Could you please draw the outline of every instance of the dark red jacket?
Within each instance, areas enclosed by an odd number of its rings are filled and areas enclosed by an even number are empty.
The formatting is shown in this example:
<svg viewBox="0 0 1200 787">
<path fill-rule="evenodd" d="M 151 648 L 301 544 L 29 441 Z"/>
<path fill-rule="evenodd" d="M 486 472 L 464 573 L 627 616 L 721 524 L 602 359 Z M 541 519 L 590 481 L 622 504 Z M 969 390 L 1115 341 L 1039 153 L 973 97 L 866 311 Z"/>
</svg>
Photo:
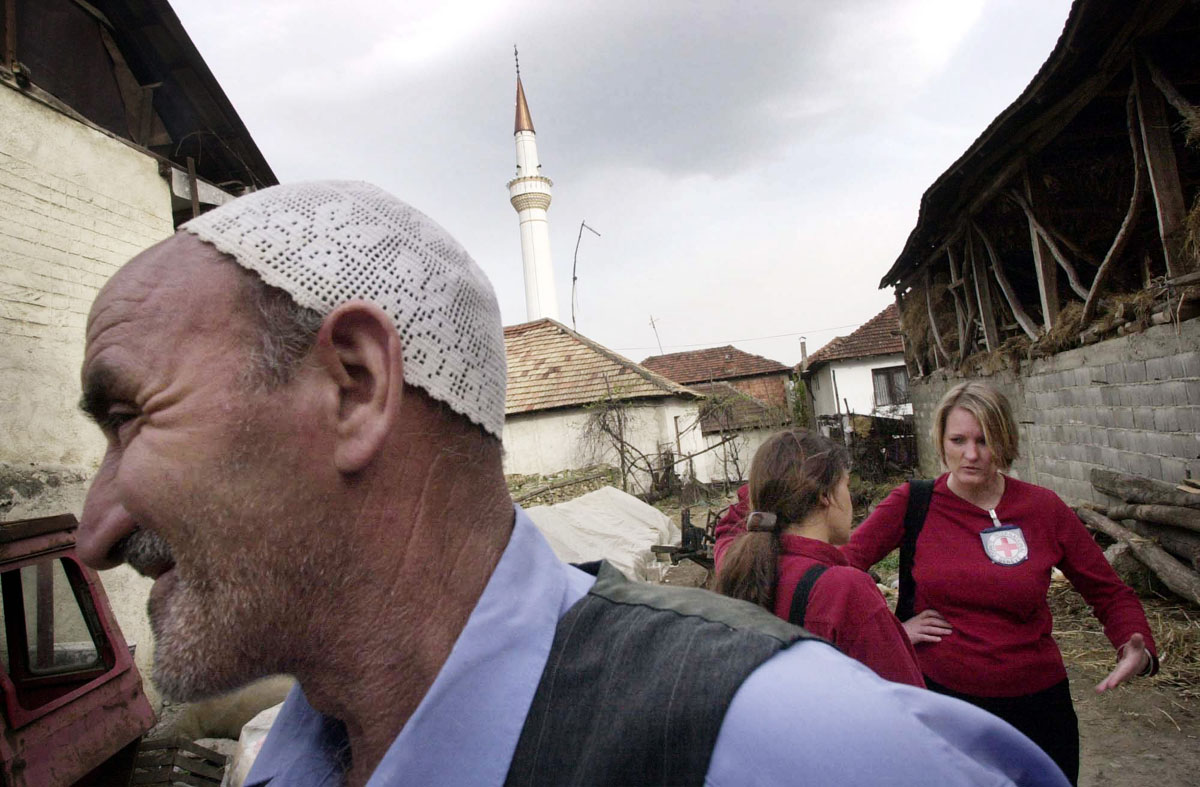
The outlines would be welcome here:
<svg viewBox="0 0 1200 787">
<path fill-rule="evenodd" d="M 783 534 L 780 538 L 780 553 L 774 613 L 788 620 L 795 588 L 805 572 L 816 563 L 829 566 L 811 589 L 806 610 L 805 629 L 832 642 L 846 654 L 869 667 L 885 679 L 921 687 L 925 685 L 917 664 L 914 650 L 902 626 L 892 613 L 870 576 L 850 566 L 837 548 L 823 542 L 793 534 Z M 714 555 L 718 571 L 728 546 L 745 530 L 742 526 L 748 509 L 746 486 L 738 490 L 739 500 L 718 524 Z"/>
<path fill-rule="evenodd" d="M 923 673 L 933 680 L 953 690 L 982 697 L 1018 696 L 1043 690 L 1067 678 L 1062 657 L 1051 635 L 1052 618 L 1047 599 L 1052 567 L 1058 567 L 1093 608 L 1114 648 L 1123 645 L 1133 633 L 1142 633 L 1151 652 L 1156 649 L 1144 612 L 1135 593 L 1119 579 L 1077 516 L 1052 491 L 1008 476 L 996 513 L 1001 522 L 1018 526 L 1028 547 L 1028 559 L 1016 565 L 998 565 L 987 556 L 979 533 L 995 525 L 987 512 L 950 492 L 945 474 L 936 480 L 931 504 L 914 554 L 915 612 L 934 608 L 950 622 L 954 632 L 937 643 L 921 643 L 915 648 Z M 909 490 L 906 483 L 892 492 L 858 528 L 842 551 L 852 565 L 865 570 L 900 545 Z"/>
</svg>

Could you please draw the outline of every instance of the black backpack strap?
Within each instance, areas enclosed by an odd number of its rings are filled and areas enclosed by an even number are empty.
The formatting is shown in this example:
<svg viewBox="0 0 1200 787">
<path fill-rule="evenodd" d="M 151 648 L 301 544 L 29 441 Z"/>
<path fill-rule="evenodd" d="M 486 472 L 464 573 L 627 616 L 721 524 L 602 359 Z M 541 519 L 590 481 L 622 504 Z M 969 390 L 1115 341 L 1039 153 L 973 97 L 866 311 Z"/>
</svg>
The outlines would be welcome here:
<svg viewBox="0 0 1200 787">
<path fill-rule="evenodd" d="M 899 565 L 899 592 L 896 612 L 896 616 L 903 622 L 914 616 L 915 582 L 913 575 L 913 565 L 917 540 L 924 523 L 932 497 L 935 481 L 914 479 L 909 482 L 909 496 L 903 525 L 904 530 L 900 548 Z"/>
<path fill-rule="evenodd" d="M 817 564 L 809 568 L 802 576 L 796 586 L 790 608 L 788 621 L 794 625 L 804 627 L 808 600 L 813 587 L 822 574 L 827 570 L 828 566 Z"/>
</svg>

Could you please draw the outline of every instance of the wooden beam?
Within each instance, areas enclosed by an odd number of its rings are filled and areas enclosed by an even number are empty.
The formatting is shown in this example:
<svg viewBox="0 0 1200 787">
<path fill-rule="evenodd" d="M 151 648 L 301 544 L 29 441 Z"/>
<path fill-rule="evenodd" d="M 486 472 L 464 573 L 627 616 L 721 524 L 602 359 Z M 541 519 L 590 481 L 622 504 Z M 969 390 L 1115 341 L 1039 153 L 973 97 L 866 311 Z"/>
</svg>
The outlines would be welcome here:
<svg viewBox="0 0 1200 787">
<path fill-rule="evenodd" d="M 939 367 L 944 362 L 948 361 L 949 356 L 945 349 L 941 335 L 937 324 L 935 312 L 933 308 L 931 292 L 932 288 L 932 276 L 930 270 L 926 267 L 925 282 L 925 298 L 928 316 L 930 323 L 931 330 L 939 357 L 935 359 L 938 363 Z"/>
<path fill-rule="evenodd" d="M 1074 509 L 1079 518 L 1093 529 L 1099 530 L 1115 540 L 1129 544 L 1136 557 L 1156 574 L 1172 591 L 1200 606 L 1200 575 L 1186 567 L 1156 544 L 1132 532 L 1105 516 L 1081 506 Z"/>
<path fill-rule="evenodd" d="M 1141 135 L 1148 167 L 1149 179 L 1157 214 L 1160 237 L 1162 242 L 1168 277 L 1175 277 L 1191 270 L 1183 252 L 1186 230 L 1186 209 L 1163 95 L 1152 83 L 1144 63 L 1139 56 L 1134 61 L 1135 86 Z"/>
<path fill-rule="evenodd" d="M 960 346 L 960 363 L 968 356 L 975 343 L 975 338 L 979 323 L 976 318 L 978 310 L 976 299 L 969 294 L 970 290 L 968 279 L 971 267 L 967 261 L 969 254 L 969 238 L 964 240 L 962 272 L 962 296 L 966 304 L 965 329 L 964 338 Z"/>
<path fill-rule="evenodd" d="M 948 263 L 950 282 L 948 289 L 954 302 L 957 332 L 957 337 L 960 344 L 960 357 L 963 342 L 965 341 L 966 330 L 964 308 L 959 290 L 963 285 L 954 256 L 952 247 L 947 247 L 946 251 Z"/>
<path fill-rule="evenodd" d="M 991 263 L 993 272 L 1004 296 L 1018 324 L 1030 339 L 1036 341 L 1038 337 L 1036 326 L 1033 321 L 1024 310 L 1017 295 L 1009 282 L 989 237 L 985 234 L 979 225 L 973 222 L 972 227 L 979 236 L 984 245 Z"/>
<path fill-rule="evenodd" d="M 4 54 L 4 63 L 9 70 L 15 72 L 17 59 L 16 52 L 17 43 L 16 38 L 17 21 L 16 16 L 16 0 L 4 0 L 4 27 L 5 31 Z"/>
<path fill-rule="evenodd" d="M 1166 99 L 1184 119 L 1187 126 L 1186 141 L 1190 144 L 1194 143 L 1193 135 L 1200 134 L 1200 106 L 1191 103 L 1183 96 L 1175 86 L 1147 55 L 1143 59 L 1153 83 L 1162 93 Z"/>
<path fill-rule="evenodd" d="M 1058 266 L 1045 242 L 1035 228 L 1033 221 L 1028 221 L 1029 231 L 1044 327 L 1047 331 L 1051 330 L 1057 321 L 1061 306 L 1058 290 Z M 1031 206 L 1040 200 L 1042 189 L 1038 188 L 1038 199 L 1034 198 L 1034 186 L 1027 169 L 1024 179 L 1025 196 Z"/>
<path fill-rule="evenodd" d="M 990 351 L 997 349 L 1000 343 L 995 314 L 991 297 L 989 278 L 981 255 L 976 254 L 972 237 L 968 233 L 967 242 L 967 249 L 974 281 L 976 299 L 978 304 L 980 321 L 982 325 L 986 347 Z"/>
<path fill-rule="evenodd" d="M 1062 269 L 1067 275 L 1068 282 L 1074 292 L 1082 299 L 1086 299 L 1089 291 L 1081 284 L 1075 268 L 1060 250 L 1056 241 L 1050 232 L 1041 224 L 1029 203 L 1016 190 L 1010 190 L 1006 195 L 1025 212 L 1028 222 L 1045 243 L 1046 247 Z"/>
<path fill-rule="evenodd" d="M 1131 233 L 1139 215 L 1145 184 L 1145 159 L 1138 141 L 1136 98 L 1136 86 L 1131 86 L 1126 103 L 1127 124 L 1132 155 L 1134 171 L 1132 193 L 1128 210 L 1115 238 L 1093 279 L 1081 318 L 1082 325 L 1087 325 L 1094 318 L 1102 288 L 1117 259 L 1123 254 Z"/>
</svg>

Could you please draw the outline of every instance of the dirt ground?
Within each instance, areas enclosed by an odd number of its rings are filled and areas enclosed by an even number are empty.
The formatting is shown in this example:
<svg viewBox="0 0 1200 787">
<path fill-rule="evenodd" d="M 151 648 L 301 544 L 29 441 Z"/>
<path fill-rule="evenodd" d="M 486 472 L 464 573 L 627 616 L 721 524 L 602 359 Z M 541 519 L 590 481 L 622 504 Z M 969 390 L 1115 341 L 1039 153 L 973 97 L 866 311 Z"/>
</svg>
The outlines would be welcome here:
<svg viewBox="0 0 1200 787">
<path fill-rule="evenodd" d="M 1173 691 L 1137 682 L 1099 696 L 1093 689 L 1103 676 L 1103 670 L 1069 665 L 1068 670 L 1077 714 L 1080 722 L 1081 754 L 1080 786 L 1085 787 L 1144 787 L 1148 785 L 1200 785 L 1200 701 L 1180 697 Z"/>
</svg>

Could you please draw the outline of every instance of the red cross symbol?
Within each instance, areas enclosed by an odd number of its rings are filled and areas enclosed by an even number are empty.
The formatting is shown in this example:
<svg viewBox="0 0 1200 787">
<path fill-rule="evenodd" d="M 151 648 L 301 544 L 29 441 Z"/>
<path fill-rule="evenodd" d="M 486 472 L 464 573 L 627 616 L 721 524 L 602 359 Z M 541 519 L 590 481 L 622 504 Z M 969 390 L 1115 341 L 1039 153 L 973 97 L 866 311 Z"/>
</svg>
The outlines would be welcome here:
<svg viewBox="0 0 1200 787">
<path fill-rule="evenodd" d="M 1018 545 L 1006 537 L 1002 537 L 997 542 L 997 551 L 1003 554 L 1004 558 L 1011 558 L 1019 549 Z"/>
</svg>

